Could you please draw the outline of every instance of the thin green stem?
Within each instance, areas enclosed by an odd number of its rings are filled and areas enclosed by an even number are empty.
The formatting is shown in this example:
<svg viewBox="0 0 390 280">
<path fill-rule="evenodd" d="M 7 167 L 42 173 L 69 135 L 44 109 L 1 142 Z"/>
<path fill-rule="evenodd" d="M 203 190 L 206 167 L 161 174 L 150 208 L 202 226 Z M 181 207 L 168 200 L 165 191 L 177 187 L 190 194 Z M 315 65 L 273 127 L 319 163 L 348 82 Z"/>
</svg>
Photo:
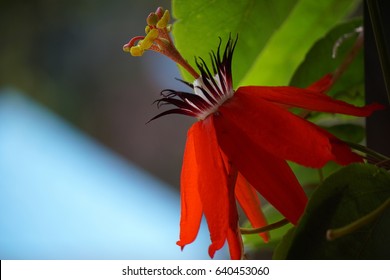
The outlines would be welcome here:
<svg viewBox="0 0 390 280">
<path fill-rule="evenodd" d="M 386 162 L 390 160 L 390 158 L 379 153 L 373 150 L 359 144 L 354 143 L 350 142 L 346 142 L 350 147 L 356 150 L 366 154 L 378 160 Z"/>
<path fill-rule="evenodd" d="M 268 225 L 260 228 L 255 228 L 251 229 L 245 228 L 240 228 L 241 234 L 257 234 L 270 231 L 281 227 L 289 223 L 290 222 L 286 219 L 283 219 L 279 221 Z"/>
<path fill-rule="evenodd" d="M 344 59 L 340 66 L 334 71 L 333 76 L 333 83 L 335 83 L 342 75 L 345 72 L 356 57 L 361 49 L 363 45 L 364 35 L 364 31 L 362 30 L 359 34 L 353 46 Z"/>
<path fill-rule="evenodd" d="M 373 211 L 352 223 L 340 228 L 336 229 L 331 229 L 326 232 L 326 236 L 327 240 L 331 241 L 341 237 L 345 236 L 354 232 L 364 226 L 374 221 L 379 218 L 379 217 L 390 205 L 390 198 L 386 200 L 386 201 Z"/>
</svg>

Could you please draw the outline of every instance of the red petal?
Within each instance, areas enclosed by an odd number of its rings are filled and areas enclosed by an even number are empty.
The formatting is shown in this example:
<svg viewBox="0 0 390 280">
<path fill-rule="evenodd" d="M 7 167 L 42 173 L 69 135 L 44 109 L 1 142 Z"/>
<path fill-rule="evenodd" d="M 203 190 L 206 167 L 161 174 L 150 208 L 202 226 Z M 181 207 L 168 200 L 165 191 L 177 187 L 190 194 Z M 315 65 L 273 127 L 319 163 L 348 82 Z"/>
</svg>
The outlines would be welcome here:
<svg viewBox="0 0 390 280">
<path fill-rule="evenodd" d="M 317 89 L 324 90 L 320 87 L 327 87 L 319 82 L 319 84 L 314 84 L 308 89 L 304 89 L 293 87 L 274 87 L 250 86 L 240 87 L 237 92 L 244 92 L 247 94 L 255 95 L 269 101 L 286 106 L 302 108 L 307 110 L 334 113 L 338 113 L 356 116 L 363 116 L 361 117 L 369 116 L 373 112 L 384 108 L 384 106 L 376 103 L 364 106 L 365 107 L 358 107 L 339 100 L 335 100 L 319 91 L 312 90 Z"/>
<path fill-rule="evenodd" d="M 181 176 L 181 210 L 180 233 L 180 240 L 176 243 L 183 249 L 185 245 L 193 242 L 197 236 L 202 216 L 202 205 L 198 190 L 198 174 L 199 168 L 196 159 L 194 141 L 194 135 L 193 128 L 191 128 L 188 133 L 184 155 Z"/>
<path fill-rule="evenodd" d="M 255 190 L 239 172 L 237 179 L 235 191 L 236 197 L 238 201 L 251 224 L 253 228 L 258 228 L 263 227 L 267 225 L 267 221 L 261 209 L 260 200 Z M 266 243 L 269 239 L 269 233 L 261 233 L 260 235 Z"/>
<path fill-rule="evenodd" d="M 331 74 L 327 74 L 319 80 L 310 85 L 307 89 L 314 91 L 323 93 L 329 90 L 333 84 L 333 75 Z"/>
<path fill-rule="evenodd" d="M 237 208 L 232 206 L 235 206 L 235 191 L 238 174 L 237 168 L 233 165 L 230 159 L 224 154 L 222 150 L 220 150 L 224 164 L 228 174 L 227 183 L 228 183 L 230 206 L 231 204 L 230 211 L 230 217 L 229 226 L 227 234 L 227 238 L 231 259 L 242 259 L 243 255 L 243 244 L 238 222 L 238 217 Z M 213 118 L 213 116 L 210 117 Z"/>
<path fill-rule="evenodd" d="M 257 191 L 261 194 L 278 210 L 295 225 L 303 212 L 306 205 L 307 199 L 305 194 L 290 168 L 285 161 L 272 155 L 261 148 L 258 144 L 254 142 L 251 133 L 244 133 L 235 126 L 231 124 L 230 120 L 225 118 L 224 113 L 220 113 L 214 116 L 214 122 L 218 140 L 220 147 L 238 169 L 239 171 Z M 245 120 L 251 122 L 251 118 Z M 261 129 L 260 125 L 257 129 Z M 273 141 L 269 138 L 268 141 Z"/>
<path fill-rule="evenodd" d="M 334 156 L 334 161 L 341 165 L 347 165 L 356 162 L 363 162 L 363 161 L 362 157 L 355 153 L 351 152 L 350 146 L 330 133 L 319 127 L 310 122 L 308 122 L 313 128 L 318 130 L 318 132 L 324 135 L 329 138 L 329 142 L 331 145 L 331 152 Z"/>
<path fill-rule="evenodd" d="M 232 260 L 237 260 L 242 259 L 243 255 L 243 246 L 242 241 L 241 234 L 239 230 L 238 224 L 233 228 L 228 228 L 227 239 L 229 247 L 229 252 Z"/>
<path fill-rule="evenodd" d="M 212 243 L 209 248 L 209 254 L 212 258 L 216 250 L 219 250 L 225 243 L 230 225 L 234 224 L 237 225 L 237 211 L 235 203 L 233 188 L 228 189 L 228 177 L 217 141 L 213 122 L 213 118 L 208 118 L 203 121 L 196 122 L 191 129 L 194 136 L 194 142 L 198 172 L 198 176 L 199 192 L 203 207 L 203 211 L 205 215 L 209 229 Z"/>
<path fill-rule="evenodd" d="M 257 94 L 241 90 L 236 92 L 234 97 L 220 107 L 219 112 L 229 125 L 235 128 L 235 133 L 247 135 L 255 145 L 280 158 L 290 160 L 305 166 L 318 168 L 324 166 L 328 161 L 332 160 L 339 161 L 338 154 L 334 154 L 333 139 L 337 139 L 315 125 L 264 99 Z M 347 145 L 342 145 L 338 147 L 343 149 L 343 157 L 350 154 L 350 162 L 356 161 L 356 155 L 351 151 Z"/>
</svg>

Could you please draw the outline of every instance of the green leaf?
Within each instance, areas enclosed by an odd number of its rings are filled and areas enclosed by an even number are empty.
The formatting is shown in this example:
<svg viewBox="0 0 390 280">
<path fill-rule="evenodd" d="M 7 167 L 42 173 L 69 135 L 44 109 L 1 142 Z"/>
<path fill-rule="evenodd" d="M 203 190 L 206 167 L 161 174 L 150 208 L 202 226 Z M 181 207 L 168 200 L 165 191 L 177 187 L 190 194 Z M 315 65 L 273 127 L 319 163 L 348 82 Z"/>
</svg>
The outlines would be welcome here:
<svg viewBox="0 0 390 280">
<path fill-rule="evenodd" d="M 292 243 L 294 239 L 295 228 L 290 228 L 287 232 L 283 237 L 280 242 L 276 247 L 273 254 L 272 258 L 275 260 L 283 260 L 287 258 L 287 255 Z"/>
<path fill-rule="evenodd" d="M 201 57 L 207 59 L 211 50 L 215 51 L 219 43 L 218 36 L 225 43 L 230 33 L 234 38 L 238 33 L 239 39 L 233 60 L 233 75 L 235 84 L 246 85 L 255 84 L 272 85 L 286 85 L 297 67 L 301 62 L 312 44 L 349 13 L 360 2 L 356 0 L 292 0 L 288 1 L 280 0 L 271 1 L 265 0 L 250 0 L 236 1 L 216 0 L 212 1 L 204 0 L 193 1 L 179 0 L 172 0 L 172 14 L 176 20 L 173 27 L 173 34 L 177 48 L 193 67 L 195 65 L 193 57 Z M 192 77 L 182 69 L 180 70 L 185 80 L 191 81 Z"/>
<path fill-rule="evenodd" d="M 275 256 L 279 258 L 296 259 L 390 259 L 390 253 L 390 217 L 390 209 L 385 210 L 376 220 L 347 235 L 332 241 L 326 240 L 326 233 L 328 229 L 340 228 L 357 220 L 375 210 L 390 197 L 390 174 L 386 171 L 375 166 L 366 164 L 354 164 L 344 168 L 330 176 L 312 195 L 306 210 L 297 227 L 282 242 L 276 251 Z"/>
<path fill-rule="evenodd" d="M 201 57 L 206 60 L 212 50 L 216 51 L 219 41 L 218 37 L 222 38 L 223 44 L 225 44 L 230 33 L 234 37 L 238 34 L 239 38 L 238 45 L 235 52 L 233 60 L 233 79 L 236 83 L 240 81 L 275 31 L 279 28 L 295 5 L 297 0 L 282 1 L 256 0 L 227 1 L 225 0 L 199 0 L 195 1 L 181 0 L 172 0 L 172 13 L 176 20 L 173 26 L 173 34 L 177 48 L 184 58 L 193 66 L 195 66 L 194 57 Z M 191 81 L 193 80 L 186 72 L 182 71 L 183 77 Z"/>
<path fill-rule="evenodd" d="M 362 19 L 356 19 L 339 25 L 331 30 L 322 38 L 315 43 L 307 54 L 304 60 L 295 72 L 291 80 L 290 85 L 300 87 L 304 87 L 308 86 L 308 82 L 317 80 L 327 73 L 334 72 L 342 62 L 347 54 L 351 50 L 358 34 L 353 32 L 357 27 L 362 26 Z M 358 100 L 358 102 L 353 103 L 360 106 L 364 101 L 363 90 L 356 87 L 363 85 L 364 81 L 363 57 L 363 53 L 362 50 L 346 71 L 332 88 L 329 94 L 348 101 Z M 344 36 L 347 36 L 337 49 L 336 57 L 332 59 L 332 51 L 337 41 Z"/>
<path fill-rule="evenodd" d="M 365 130 L 363 126 L 352 124 L 339 124 L 329 127 L 325 127 L 325 129 L 340 139 L 344 141 L 356 143 L 360 143 L 365 137 Z"/>
<path fill-rule="evenodd" d="M 310 194 L 312 190 L 318 186 L 321 182 L 321 177 L 324 178 L 328 177 L 329 175 L 333 173 L 341 167 L 334 162 L 330 162 L 326 164 L 323 168 L 319 169 L 315 169 L 306 167 L 292 162 L 288 162 L 295 175 L 300 183 Z"/>
<path fill-rule="evenodd" d="M 297 67 L 303 60 L 307 52 L 318 39 L 325 35 L 328 30 L 338 23 L 349 13 L 354 9 L 359 1 L 351 0 L 300 0 L 297 5 L 278 31 L 276 31 L 256 60 L 250 71 L 241 82 L 242 85 L 287 85 Z M 306 79 L 306 86 L 311 82 L 316 80 Z M 318 61 L 321 57 L 315 57 L 313 63 Z M 315 64 L 311 71 L 318 71 Z"/>
</svg>

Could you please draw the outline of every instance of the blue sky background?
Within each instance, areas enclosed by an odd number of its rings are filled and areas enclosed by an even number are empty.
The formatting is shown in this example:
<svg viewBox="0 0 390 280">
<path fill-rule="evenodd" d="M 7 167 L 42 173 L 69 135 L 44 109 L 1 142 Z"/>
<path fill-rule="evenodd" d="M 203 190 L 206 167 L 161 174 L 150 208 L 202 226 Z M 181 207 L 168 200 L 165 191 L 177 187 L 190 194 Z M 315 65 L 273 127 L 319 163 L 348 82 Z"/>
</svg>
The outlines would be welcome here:
<svg viewBox="0 0 390 280">
<path fill-rule="evenodd" d="M 208 233 L 204 225 L 196 244 L 187 246 L 182 253 L 175 243 L 178 238 L 179 229 L 180 203 L 179 193 L 144 171 L 109 150 L 65 122 L 60 118 L 19 92 L 9 89 L 0 92 L 0 259 L 202 259 L 207 258 L 207 248 L 209 244 Z M 217 254 L 217 258 L 226 258 L 226 251 Z"/>
</svg>

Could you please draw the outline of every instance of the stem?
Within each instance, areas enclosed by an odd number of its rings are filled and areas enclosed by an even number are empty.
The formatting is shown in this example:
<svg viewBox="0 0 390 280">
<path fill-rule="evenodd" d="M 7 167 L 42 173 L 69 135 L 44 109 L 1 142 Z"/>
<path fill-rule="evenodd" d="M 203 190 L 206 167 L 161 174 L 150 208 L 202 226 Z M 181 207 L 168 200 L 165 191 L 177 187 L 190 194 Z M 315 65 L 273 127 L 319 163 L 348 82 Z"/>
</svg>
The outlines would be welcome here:
<svg viewBox="0 0 390 280">
<path fill-rule="evenodd" d="M 175 46 L 170 43 L 165 42 L 157 38 L 155 41 L 159 46 L 153 45 L 150 48 L 150 50 L 160 53 L 166 56 L 181 66 L 190 74 L 196 79 L 200 77 L 200 76 L 194 69 L 181 55 L 175 47 Z"/>
<path fill-rule="evenodd" d="M 376 209 L 368 214 L 359 219 L 352 223 L 343 227 L 337 229 L 333 229 L 327 230 L 326 235 L 327 240 L 331 241 L 344 236 L 352 233 L 364 226 L 374 221 L 379 218 L 379 217 L 390 205 L 390 198 L 387 199 L 387 200 Z"/>
<path fill-rule="evenodd" d="M 265 232 L 279 228 L 289 223 L 289 222 L 286 218 L 279 221 L 260 228 L 255 228 L 251 229 L 245 228 L 240 228 L 241 234 L 257 234 Z"/>
<path fill-rule="evenodd" d="M 359 144 L 354 143 L 345 141 L 350 147 L 356 150 L 364 153 L 374 158 L 385 162 L 390 160 L 390 158 L 379 153 L 373 150 Z"/>
<path fill-rule="evenodd" d="M 335 83 L 347 69 L 349 66 L 353 61 L 359 52 L 363 45 L 364 37 L 364 31 L 362 30 L 359 34 L 352 48 L 348 53 L 341 64 L 335 71 L 333 74 L 333 83 Z"/>
<path fill-rule="evenodd" d="M 198 79 L 200 76 L 194 69 L 181 55 L 174 46 L 175 45 L 170 45 L 171 47 L 171 52 L 169 56 L 169 57 L 181 66 L 190 74 L 196 79 Z"/>
<path fill-rule="evenodd" d="M 390 159 L 387 159 L 380 161 L 376 163 L 376 166 L 380 167 L 384 167 L 384 168 L 388 167 L 387 171 L 388 170 L 389 170 Z"/>
<path fill-rule="evenodd" d="M 181 63 L 179 63 L 182 67 L 188 71 L 195 79 L 198 79 L 200 76 L 188 63 L 187 61 L 182 58 L 182 59 Z"/>
</svg>

